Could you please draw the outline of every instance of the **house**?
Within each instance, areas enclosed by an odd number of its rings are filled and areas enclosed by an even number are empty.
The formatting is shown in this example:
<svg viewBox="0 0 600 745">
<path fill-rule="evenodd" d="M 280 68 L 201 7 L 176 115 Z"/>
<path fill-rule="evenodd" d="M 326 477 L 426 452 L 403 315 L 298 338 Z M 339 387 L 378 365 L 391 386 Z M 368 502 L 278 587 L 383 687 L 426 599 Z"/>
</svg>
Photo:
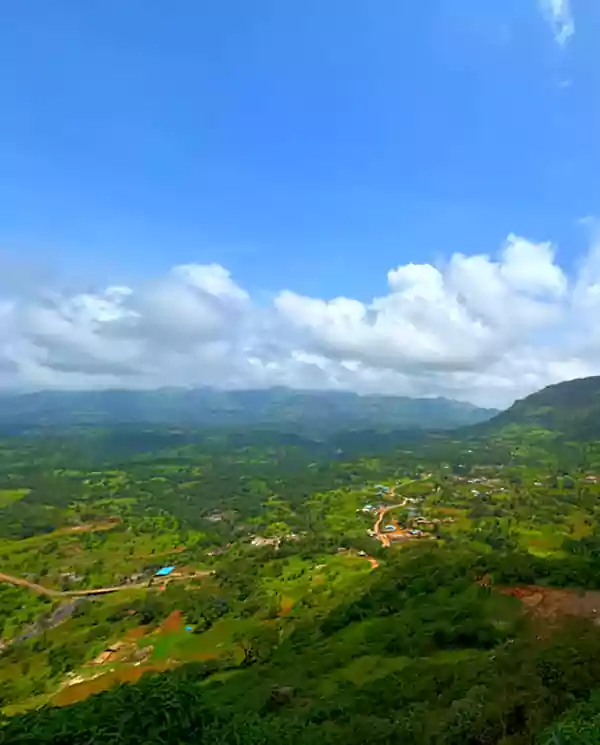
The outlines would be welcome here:
<svg viewBox="0 0 600 745">
<path fill-rule="evenodd" d="M 220 522 L 223 520 L 223 516 L 218 513 L 214 513 L 210 515 L 205 517 L 204 519 L 211 522 L 216 523 Z"/>
<path fill-rule="evenodd" d="M 159 577 L 163 577 L 167 576 L 172 573 L 175 569 L 177 567 L 173 566 L 168 566 L 162 568 L 156 572 L 155 576 Z"/>
<path fill-rule="evenodd" d="M 94 659 L 91 663 L 93 665 L 101 665 L 106 663 L 112 660 L 117 654 L 125 645 L 124 642 L 116 642 L 108 647 Z"/>
<path fill-rule="evenodd" d="M 270 546 L 274 546 L 278 548 L 280 544 L 280 538 L 269 538 L 258 536 L 254 536 L 251 541 L 251 545 L 258 547 Z"/>
<path fill-rule="evenodd" d="M 396 526 L 391 524 L 383 527 L 383 531 L 386 532 L 393 532 L 396 530 Z"/>
</svg>

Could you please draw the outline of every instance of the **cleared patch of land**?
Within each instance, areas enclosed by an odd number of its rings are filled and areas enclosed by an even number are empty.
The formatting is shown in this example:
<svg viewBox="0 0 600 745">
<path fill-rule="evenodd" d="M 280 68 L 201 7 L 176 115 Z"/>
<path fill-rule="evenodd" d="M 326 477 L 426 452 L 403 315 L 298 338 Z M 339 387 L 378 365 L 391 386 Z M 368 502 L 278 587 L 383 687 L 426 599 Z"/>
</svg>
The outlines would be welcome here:
<svg viewBox="0 0 600 745">
<path fill-rule="evenodd" d="M 500 587 L 494 588 L 504 594 L 518 598 L 521 602 L 525 611 L 535 616 L 548 620 L 555 620 L 567 616 L 597 619 L 600 625 L 600 591 L 590 591 L 584 592 L 571 589 L 563 589 L 544 587 L 536 585 L 515 587 Z"/>
</svg>

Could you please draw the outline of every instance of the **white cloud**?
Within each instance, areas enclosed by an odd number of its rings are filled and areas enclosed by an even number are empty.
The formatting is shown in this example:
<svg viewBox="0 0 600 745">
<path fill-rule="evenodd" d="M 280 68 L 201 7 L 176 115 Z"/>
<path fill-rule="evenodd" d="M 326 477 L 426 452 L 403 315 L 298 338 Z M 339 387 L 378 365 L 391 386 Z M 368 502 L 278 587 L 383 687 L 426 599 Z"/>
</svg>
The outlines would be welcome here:
<svg viewBox="0 0 600 745">
<path fill-rule="evenodd" d="M 328 299 L 303 296 L 287 288 L 277 293 L 269 306 L 258 305 L 222 265 L 177 265 L 164 276 L 139 285 L 121 286 L 83 292 L 27 291 L 12 297 L 0 297 L 0 388 L 53 388 L 154 387 L 166 385 L 207 385 L 238 388 L 277 385 L 307 388 L 331 388 L 410 395 L 444 395 L 483 404 L 503 405 L 551 382 L 600 372 L 600 247 L 593 246 L 574 277 L 569 280 L 557 262 L 553 245 L 510 235 L 495 256 L 454 254 L 441 264 L 405 264 L 389 270 L 385 292 L 365 303 L 347 296 Z"/>
<path fill-rule="evenodd" d="M 570 0 L 540 0 L 540 8 L 545 18 L 552 28 L 557 43 L 563 47 L 567 44 L 575 32 L 575 26 L 570 7 Z"/>
<path fill-rule="evenodd" d="M 494 262 L 487 256 L 454 255 L 445 268 L 412 264 L 398 267 L 388 273 L 389 293 L 367 305 L 343 297 L 328 301 L 302 297 L 288 291 L 281 293 L 275 300 L 276 308 L 292 327 L 305 334 L 305 342 L 321 352 L 341 360 L 353 359 L 395 369 L 420 368 L 424 366 L 431 371 L 468 370 L 500 358 L 521 339 L 523 335 L 557 320 L 561 307 L 554 299 L 565 291 L 566 281 L 559 267 L 554 264 L 551 247 L 547 244 L 535 244 L 510 236 L 498 262 Z"/>
</svg>

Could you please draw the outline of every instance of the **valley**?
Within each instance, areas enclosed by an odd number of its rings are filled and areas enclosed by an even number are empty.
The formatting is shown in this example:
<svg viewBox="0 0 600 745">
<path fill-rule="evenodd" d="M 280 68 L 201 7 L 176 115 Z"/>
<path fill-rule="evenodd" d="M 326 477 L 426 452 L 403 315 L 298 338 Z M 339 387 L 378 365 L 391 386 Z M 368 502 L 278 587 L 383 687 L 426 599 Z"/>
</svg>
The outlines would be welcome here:
<svg viewBox="0 0 600 745">
<path fill-rule="evenodd" d="M 88 429 L 5 438 L 0 444 L 0 699 L 3 715 L 0 734 L 19 742 L 52 740 L 57 727 L 69 729 L 73 709 L 105 732 L 104 705 L 125 716 L 132 695 L 141 715 L 156 723 L 157 712 L 146 707 L 146 696 L 191 697 L 215 737 L 234 737 L 258 727 L 265 742 L 276 742 L 282 726 L 293 734 L 294 742 L 372 742 L 380 726 L 409 743 L 459 743 L 476 732 L 489 731 L 488 741 L 526 743 L 600 684 L 600 553 L 600 443 L 594 440 L 572 441 L 549 429 L 519 427 L 501 417 L 499 426 L 417 437 L 352 433 L 352 447 L 340 447 L 340 434 L 324 441 L 270 431 L 189 430 L 184 434 L 146 426 L 123 429 Z M 536 713 L 529 724 L 512 719 L 515 705 Z M 525 689 L 513 687 L 514 679 L 527 681 Z M 387 715 L 399 707 L 406 715 Z"/>
</svg>

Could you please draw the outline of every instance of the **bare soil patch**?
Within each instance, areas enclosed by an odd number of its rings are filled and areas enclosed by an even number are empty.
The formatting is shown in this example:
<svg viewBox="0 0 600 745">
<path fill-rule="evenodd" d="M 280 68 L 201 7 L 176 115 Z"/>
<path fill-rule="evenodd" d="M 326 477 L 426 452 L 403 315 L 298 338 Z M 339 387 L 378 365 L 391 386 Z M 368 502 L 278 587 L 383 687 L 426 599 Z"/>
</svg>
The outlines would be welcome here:
<svg viewBox="0 0 600 745">
<path fill-rule="evenodd" d="M 125 640 L 129 642 L 135 642 L 139 640 L 145 636 L 151 629 L 151 625 L 141 625 L 129 630 L 125 635 Z"/>
<path fill-rule="evenodd" d="M 183 621 L 182 614 L 180 610 L 174 610 L 163 622 L 161 626 L 161 631 L 164 633 L 174 633 L 179 632 L 183 630 Z"/>
<path fill-rule="evenodd" d="M 495 589 L 503 594 L 515 597 L 520 600 L 526 613 L 548 620 L 557 620 L 563 617 L 584 617 L 592 619 L 600 619 L 600 591 L 581 591 L 573 589 L 565 589 L 551 588 L 534 585 L 529 586 L 509 587 L 496 587 Z"/>
<path fill-rule="evenodd" d="M 150 665 L 128 666 L 101 675 L 92 679 L 64 688 L 54 696 L 52 703 L 58 706 L 65 706 L 85 699 L 89 696 L 106 690 L 121 683 L 137 683 L 143 674 L 150 671 L 163 672 L 172 666 L 164 662 Z"/>
<path fill-rule="evenodd" d="M 79 534 L 84 533 L 108 531 L 115 528 L 120 522 L 120 518 L 112 518 L 108 520 L 94 523 L 88 523 L 70 527 L 60 528 L 54 532 L 54 535 Z"/>
</svg>

